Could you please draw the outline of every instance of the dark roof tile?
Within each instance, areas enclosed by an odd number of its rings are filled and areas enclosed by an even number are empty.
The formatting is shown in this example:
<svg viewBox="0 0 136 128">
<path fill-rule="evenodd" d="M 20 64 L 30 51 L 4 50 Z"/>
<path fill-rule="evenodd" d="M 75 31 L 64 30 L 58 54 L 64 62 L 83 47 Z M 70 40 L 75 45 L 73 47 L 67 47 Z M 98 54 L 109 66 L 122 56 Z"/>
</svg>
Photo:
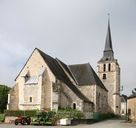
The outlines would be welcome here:
<svg viewBox="0 0 136 128">
<path fill-rule="evenodd" d="M 65 72 L 66 71 L 68 72 L 71 77 L 72 77 L 70 72 L 68 68 L 67 69 L 67 65 L 60 61 L 61 60 L 55 59 L 41 51 L 42 50 L 37 49 L 42 57 L 43 57 L 44 60 L 47 64 L 51 70 L 52 72 L 55 76 L 55 77 L 61 81 L 63 81 L 76 95 L 81 99 L 87 102 L 93 103 L 88 99 L 88 98 L 84 96 L 81 92 L 71 81 Z M 63 66 L 64 70 L 60 67 Z"/>
<path fill-rule="evenodd" d="M 99 86 L 107 91 L 108 91 L 103 84 L 93 69 L 89 63 L 87 63 L 85 64 L 70 65 L 69 66 L 71 71 L 75 77 L 77 81 L 79 86 L 90 85 L 95 85 Z"/>
</svg>

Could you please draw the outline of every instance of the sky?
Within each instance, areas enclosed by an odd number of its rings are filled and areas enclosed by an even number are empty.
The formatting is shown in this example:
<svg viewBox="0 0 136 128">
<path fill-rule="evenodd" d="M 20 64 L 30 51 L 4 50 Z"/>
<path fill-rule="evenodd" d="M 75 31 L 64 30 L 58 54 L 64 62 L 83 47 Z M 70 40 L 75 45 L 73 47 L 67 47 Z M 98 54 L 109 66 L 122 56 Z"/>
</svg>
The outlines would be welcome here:
<svg viewBox="0 0 136 128">
<path fill-rule="evenodd" d="M 0 0 L 0 83 L 12 87 L 15 83 L 14 79 L 22 68 L 23 66 L 34 49 L 34 48 L 38 48 L 53 57 L 57 57 L 58 58 L 67 64 L 90 63 L 96 72 L 97 65 L 97 61 L 100 60 L 103 54 L 107 30 L 108 20 L 107 14 L 110 13 L 110 22 L 114 54 L 120 65 L 121 71 L 121 86 L 123 86 L 123 93 L 128 95 L 131 94 L 132 89 L 136 87 L 136 80 L 135 76 L 136 72 L 136 61 L 135 57 L 136 53 L 136 0 Z"/>
</svg>

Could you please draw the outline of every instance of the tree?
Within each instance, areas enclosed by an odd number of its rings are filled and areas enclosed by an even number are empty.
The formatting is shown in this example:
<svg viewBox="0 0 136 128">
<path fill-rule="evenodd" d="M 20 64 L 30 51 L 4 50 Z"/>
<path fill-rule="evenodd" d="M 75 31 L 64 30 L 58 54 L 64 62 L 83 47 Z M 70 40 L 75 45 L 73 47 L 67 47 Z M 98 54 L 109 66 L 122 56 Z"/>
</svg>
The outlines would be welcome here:
<svg viewBox="0 0 136 128">
<path fill-rule="evenodd" d="M 0 85 L 0 113 L 4 112 L 4 109 L 6 109 L 8 98 L 8 93 L 10 89 L 9 87 L 4 85 Z"/>
</svg>

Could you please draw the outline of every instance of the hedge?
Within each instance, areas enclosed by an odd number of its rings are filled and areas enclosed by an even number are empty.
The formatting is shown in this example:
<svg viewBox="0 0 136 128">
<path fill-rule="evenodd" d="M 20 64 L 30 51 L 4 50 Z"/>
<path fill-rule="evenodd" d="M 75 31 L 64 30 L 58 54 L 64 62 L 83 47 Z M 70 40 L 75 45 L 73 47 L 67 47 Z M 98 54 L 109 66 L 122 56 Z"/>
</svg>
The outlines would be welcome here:
<svg viewBox="0 0 136 128">
<path fill-rule="evenodd" d="M 95 119 L 93 120 L 99 121 L 108 119 L 113 118 L 117 118 L 119 116 L 117 116 L 112 113 L 107 113 L 103 114 L 105 113 L 94 112 L 93 118 Z"/>
<path fill-rule="evenodd" d="M 4 112 L 5 116 L 34 116 L 37 112 L 37 110 L 5 110 Z"/>
</svg>

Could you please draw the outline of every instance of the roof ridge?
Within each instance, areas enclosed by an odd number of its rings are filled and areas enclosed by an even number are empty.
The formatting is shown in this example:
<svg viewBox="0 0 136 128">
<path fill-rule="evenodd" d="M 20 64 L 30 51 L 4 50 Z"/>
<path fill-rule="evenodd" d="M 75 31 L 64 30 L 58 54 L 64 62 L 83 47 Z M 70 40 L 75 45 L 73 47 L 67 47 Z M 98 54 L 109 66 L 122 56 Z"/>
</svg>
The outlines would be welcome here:
<svg viewBox="0 0 136 128">
<path fill-rule="evenodd" d="M 74 80 L 66 70 L 62 64 L 61 63 L 65 64 L 62 62 L 62 61 L 57 58 L 56 59 L 56 60 L 61 67 L 64 71 L 68 77 L 71 77 L 69 78 L 73 80 L 72 83 L 73 81 L 76 82 L 78 81 L 75 81 L 75 78 Z M 65 63 L 66 66 L 70 72 L 72 74 L 67 65 Z"/>
</svg>

